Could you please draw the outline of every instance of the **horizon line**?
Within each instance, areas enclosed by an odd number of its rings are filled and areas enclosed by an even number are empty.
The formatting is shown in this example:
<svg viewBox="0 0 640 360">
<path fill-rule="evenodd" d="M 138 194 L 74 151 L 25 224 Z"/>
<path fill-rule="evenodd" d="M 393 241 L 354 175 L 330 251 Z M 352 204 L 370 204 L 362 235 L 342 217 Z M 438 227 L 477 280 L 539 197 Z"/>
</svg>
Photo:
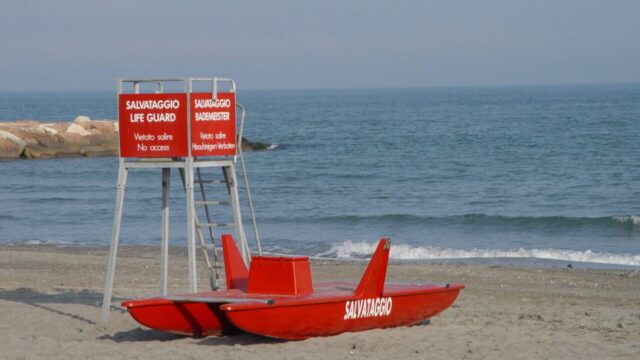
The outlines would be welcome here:
<svg viewBox="0 0 640 360">
<path fill-rule="evenodd" d="M 326 90 L 382 90 L 405 89 L 435 89 L 458 88 L 497 88 L 524 87 L 583 86 L 623 85 L 640 85 L 640 81 L 627 81 L 623 82 L 579 82 L 557 83 L 551 83 L 499 84 L 467 85 L 419 85 L 397 86 L 356 86 L 334 87 L 289 87 L 263 88 L 259 87 L 249 88 L 244 88 L 240 91 L 303 91 Z M 88 93 L 111 92 L 114 90 L 85 90 L 0 90 L 0 94 L 5 93 Z"/>
</svg>

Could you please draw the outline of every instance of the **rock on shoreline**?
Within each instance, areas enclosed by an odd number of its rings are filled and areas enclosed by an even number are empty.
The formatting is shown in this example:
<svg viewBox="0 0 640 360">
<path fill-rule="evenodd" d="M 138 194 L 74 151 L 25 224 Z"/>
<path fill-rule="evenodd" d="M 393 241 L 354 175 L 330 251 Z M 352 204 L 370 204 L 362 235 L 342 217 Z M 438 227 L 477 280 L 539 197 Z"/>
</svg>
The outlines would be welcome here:
<svg viewBox="0 0 640 360">
<path fill-rule="evenodd" d="M 118 122 L 110 120 L 92 120 L 86 116 L 77 116 L 73 122 L 41 122 L 30 120 L 11 122 L 0 122 L 0 159 L 37 159 L 59 157 L 78 157 L 111 156 L 118 156 Z M 243 151 L 255 151 L 268 149 L 268 144 L 249 141 L 243 137 Z"/>
</svg>

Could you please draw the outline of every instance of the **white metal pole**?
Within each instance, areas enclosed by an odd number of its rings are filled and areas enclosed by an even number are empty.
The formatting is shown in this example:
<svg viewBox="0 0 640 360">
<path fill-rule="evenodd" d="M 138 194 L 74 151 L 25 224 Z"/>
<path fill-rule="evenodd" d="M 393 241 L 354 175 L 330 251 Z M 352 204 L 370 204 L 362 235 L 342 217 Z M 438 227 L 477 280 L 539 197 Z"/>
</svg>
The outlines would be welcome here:
<svg viewBox="0 0 640 360">
<path fill-rule="evenodd" d="M 115 207 L 109 256 L 107 267 L 107 272 L 105 282 L 105 286 L 103 298 L 102 315 L 102 320 L 104 323 L 108 322 L 109 314 L 110 310 L 112 293 L 118 245 L 120 232 L 124 195 L 127 178 L 128 169 L 125 167 L 124 160 L 121 158 L 119 162 L 119 168 Z"/>
<path fill-rule="evenodd" d="M 244 124 L 245 116 L 245 107 L 238 103 L 236 105 L 241 111 L 240 121 L 239 132 L 237 140 L 237 153 L 240 159 L 241 166 L 244 182 L 250 213 L 254 235 L 255 242 L 257 247 L 258 255 L 262 255 L 262 251 L 255 217 L 255 213 L 253 204 L 251 191 L 249 185 L 247 171 L 243 153 L 242 148 L 242 141 Z"/>
<path fill-rule="evenodd" d="M 185 179 L 186 197 L 187 233 L 188 259 L 188 269 L 189 289 L 192 293 L 197 291 L 196 265 L 195 250 L 196 252 L 195 243 L 195 237 L 194 198 L 192 157 L 187 157 L 185 160 Z"/>
<path fill-rule="evenodd" d="M 192 138 L 191 137 L 191 105 L 192 79 L 186 80 L 187 100 L 187 128 L 188 150 L 188 155 L 185 160 L 185 179 L 186 197 L 187 233 L 188 257 L 188 269 L 189 289 L 192 293 L 197 291 L 196 257 L 195 236 L 195 220 L 193 176 Z"/>
<path fill-rule="evenodd" d="M 256 222 L 254 209 L 252 199 L 252 195 L 250 190 L 246 168 L 246 166 L 242 152 L 240 152 L 240 159 L 243 176 L 249 207 L 252 224 L 254 235 L 255 240 L 258 252 L 258 255 L 262 255 L 262 250 Z"/>
<path fill-rule="evenodd" d="M 231 182 L 230 191 L 234 221 L 236 225 L 237 229 L 238 236 L 240 241 L 242 257 L 246 265 L 249 266 L 250 262 L 250 251 L 244 230 L 239 202 L 237 176 L 236 178 L 235 167 L 233 164 L 225 168 L 227 171 L 227 175 Z"/>
<path fill-rule="evenodd" d="M 161 271 L 160 288 L 162 296 L 166 296 L 168 291 L 168 259 L 169 237 L 169 198 L 170 176 L 170 168 L 162 168 L 162 207 L 161 214 L 162 212 L 161 235 Z"/>
</svg>

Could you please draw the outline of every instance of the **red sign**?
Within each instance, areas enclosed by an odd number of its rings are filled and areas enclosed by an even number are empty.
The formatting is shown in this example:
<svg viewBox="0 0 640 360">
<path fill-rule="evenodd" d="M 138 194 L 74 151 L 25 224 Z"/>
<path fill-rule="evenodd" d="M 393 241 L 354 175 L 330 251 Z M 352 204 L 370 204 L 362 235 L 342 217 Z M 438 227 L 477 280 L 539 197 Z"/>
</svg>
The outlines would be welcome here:
<svg viewBox="0 0 640 360">
<path fill-rule="evenodd" d="M 235 93 L 218 93 L 214 101 L 211 93 L 191 93 L 191 146 L 192 156 L 213 156 L 236 155 L 236 143 Z"/>
<path fill-rule="evenodd" d="M 187 105 L 186 94 L 180 93 L 171 93 L 167 94 L 119 94 L 119 119 L 120 157 L 154 158 L 161 157 L 182 157 L 188 155 L 187 138 Z"/>
</svg>

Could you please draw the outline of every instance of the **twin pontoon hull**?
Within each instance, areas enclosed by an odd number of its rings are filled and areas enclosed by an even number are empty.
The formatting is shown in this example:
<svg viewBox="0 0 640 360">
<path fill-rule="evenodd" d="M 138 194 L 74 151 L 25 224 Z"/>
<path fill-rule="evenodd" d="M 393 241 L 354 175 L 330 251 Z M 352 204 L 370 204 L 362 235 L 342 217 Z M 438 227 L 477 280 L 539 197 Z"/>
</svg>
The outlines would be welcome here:
<svg viewBox="0 0 640 360">
<path fill-rule="evenodd" d="M 126 301 L 121 303 L 139 323 L 153 329 L 182 335 L 201 336 L 228 334 L 241 331 L 274 338 L 294 340 L 318 336 L 329 336 L 347 332 L 412 325 L 426 320 L 446 309 L 453 303 L 464 286 L 460 284 L 426 285 L 384 284 L 391 241 L 385 239 L 381 240 L 364 274 L 360 283 L 338 282 L 318 283 L 313 287 L 308 257 L 257 256 L 252 258 L 251 269 L 247 270 L 230 235 L 223 235 L 222 239 L 227 283 L 227 290 Z"/>
<path fill-rule="evenodd" d="M 212 303 L 192 301 L 180 301 L 164 298 L 150 298 L 150 299 L 126 301 L 122 304 L 136 321 L 145 326 L 160 331 L 183 335 L 199 337 L 206 336 L 228 334 L 237 331 L 228 321 L 226 317 L 219 308 L 222 303 Z M 209 295 L 214 294 L 210 292 L 198 295 Z"/>
<path fill-rule="evenodd" d="M 449 307 L 454 301 L 463 286 L 455 284 L 448 287 L 440 286 L 397 286 L 398 289 L 386 291 L 379 297 L 371 298 L 360 298 L 352 296 L 330 296 L 313 299 L 293 299 L 278 301 L 271 305 L 267 304 L 244 303 L 238 304 L 225 304 L 220 307 L 233 325 L 246 332 L 276 338 L 293 340 L 311 337 L 336 335 L 345 332 L 361 331 L 378 328 L 386 328 L 412 325 L 428 319 Z"/>
<path fill-rule="evenodd" d="M 463 286 L 459 284 L 444 285 L 388 285 L 381 297 L 369 298 L 359 298 L 353 295 L 354 283 L 320 283 L 313 295 L 299 296 L 264 296 L 254 297 L 250 294 L 241 294 L 238 290 L 200 293 L 170 298 L 159 298 L 122 302 L 123 306 L 127 308 L 136 321 L 147 327 L 161 331 L 196 337 L 236 333 L 240 330 L 259 335 L 282 339 L 302 339 L 310 337 L 336 335 L 340 333 L 412 325 L 426 320 L 446 309 L 454 302 Z"/>
</svg>

